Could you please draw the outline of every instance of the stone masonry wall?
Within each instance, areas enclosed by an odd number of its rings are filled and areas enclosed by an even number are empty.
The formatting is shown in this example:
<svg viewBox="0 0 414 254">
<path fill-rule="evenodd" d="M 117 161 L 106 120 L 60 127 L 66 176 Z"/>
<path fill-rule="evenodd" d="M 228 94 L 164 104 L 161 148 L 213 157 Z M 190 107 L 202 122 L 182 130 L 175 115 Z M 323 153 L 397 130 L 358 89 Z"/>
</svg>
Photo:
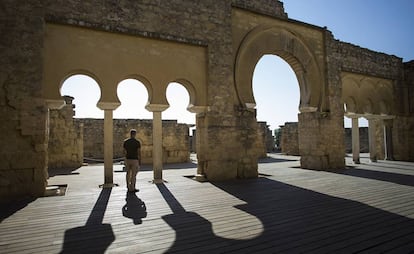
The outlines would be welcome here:
<svg viewBox="0 0 414 254">
<path fill-rule="evenodd" d="M 48 147 L 48 112 L 46 103 L 43 98 L 42 65 L 44 30 L 46 22 L 71 25 L 106 31 L 173 41 L 208 47 L 208 102 L 208 111 L 197 115 L 197 133 L 201 146 L 197 147 L 199 154 L 199 173 L 203 173 L 211 180 L 219 179 L 253 177 L 257 177 L 257 153 L 249 149 L 257 140 L 257 125 L 254 113 L 239 107 L 236 97 L 233 75 L 232 8 L 243 8 L 272 17 L 287 18 L 281 2 L 274 0 L 259 0 L 255 1 L 239 0 L 211 0 L 195 1 L 191 0 L 145 1 L 126 0 L 122 1 L 80 0 L 30 0 L 24 1 L 2 0 L 0 10 L 0 28 L 2 39 L 0 43 L 0 111 L 2 122 L 0 129 L 0 200 L 3 202 L 26 196 L 42 196 L 47 183 Z M 397 95 L 403 94 L 404 84 L 402 77 L 403 67 L 400 58 L 358 49 L 354 46 L 332 40 L 327 32 L 326 40 L 327 70 L 327 87 L 325 96 L 329 99 L 330 112 L 318 112 L 300 116 L 303 121 L 302 132 L 304 138 L 326 134 L 320 143 L 313 144 L 311 138 L 303 150 L 317 152 L 305 154 L 304 161 L 315 160 L 308 165 L 322 165 L 318 160 L 339 162 L 333 167 L 344 167 L 339 157 L 343 155 L 343 105 L 341 105 L 341 91 L 340 70 L 396 79 Z M 413 116 L 404 103 L 399 108 L 394 127 L 397 143 L 408 136 L 412 137 Z M 409 144 L 400 142 L 404 146 L 399 153 L 403 158 L 414 157 L 408 148 Z M 306 126 L 307 119 L 310 124 Z"/>
<path fill-rule="evenodd" d="M 293 122 L 291 123 L 285 123 L 285 125 L 281 127 L 281 152 L 288 155 L 300 155 L 299 151 L 298 130 L 298 122 Z M 384 159 L 384 155 L 383 128 L 382 123 L 380 120 L 376 125 L 377 134 L 376 135 L 377 139 L 376 140 L 377 147 L 376 151 L 379 159 Z M 368 127 L 359 127 L 360 143 L 360 153 L 369 153 L 369 142 Z M 345 128 L 345 143 L 346 153 L 352 153 L 352 128 Z"/>
<path fill-rule="evenodd" d="M 288 155 L 296 155 L 296 156 L 300 155 L 299 149 L 298 130 L 298 123 L 296 122 L 288 122 L 283 126 L 281 126 L 281 140 L 280 144 L 282 153 Z"/>
<path fill-rule="evenodd" d="M 319 111 L 313 112 L 301 112 L 298 116 L 299 123 L 298 128 L 299 142 L 299 151 L 301 155 L 301 166 L 311 169 L 326 170 L 344 169 L 345 165 L 344 154 L 345 154 L 343 121 L 344 113 L 344 109 L 342 101 L 341 66 L 342 56 L 336 53 L 336 49 L 337 45 L 331 33 L 327 29 L 324 32 L 324 49 L 326 56 L 326 63 L 324 73 L 326 80 L 326 85 L 323 90 L 321 103 Z"/>
<path fill-rule="evenodd" d="M 0 32 L 1 36 L 0 45 L 0 116 L 1 120 L 0 131 L 0 203 L 28 196 L 38 196 L 43 194 L 47 183 L 47 132 L 46 128 L 48 115 L 46 104 L 42 98 L 42 35 L 44 11 L 42 1 L 24 1 L 2 0 L 0 4 Z"/>
<path fill-rule="evenodd" d="M 287 18 L 287 14 L 284 11 L 283 3 L 278 1 L 270 0 L 257 0 L 253 1 L 249 0 L 232 0 L 233 6 L 249 10 L 263 14 L 265 14 L 271 16 L 282 18 Z"/>
<path fill-rule="evenodd" d="M 142 164 L 152 164 L 152 120 L 124 119 L 114 119 L 114 145 L 113 149 L 114 153 L 114 159 L 123 160 L 123 141 L 129 137 L 129 131 L 133 128 L 137 130 L 136 138 L 141 142 Z M 189 129 L 188 124 L 178 124 L 176 120 L 163 121 L 163 163 L 173 163 L 188 162 L 190 158 Z M 75 119 L 76 122 L 84 126 L 83 138 L 84 148 L 84 156 L 87 161 L 99 161 L 103 160 L 104 151 L 103 126 L 103 119 Z"/>
<path fill-rule="evenodd" d="M 335 52 L 343 57 L 341 61 L 341 70 L 354 73 L 366 74 L 374 76 L 392 79 L 401 79 L 402 60 L 401 58 L 377 52 L 348 43 L 335 40 Z"/>
<path fill-rule="evenodd" d="M 414 133 L 412 130 L 414 125 L 413 110 L 414 103 L 412 99 L 414 83 L 414 66 L 413 62 L 403 63 L 401 58 L 377 52 L 348 43 L 338 41 L 334 40 L 331 47 L 332 52 L 332 56 L 337 57 L 339 61 L 339 69 L 344 71 L 394 80 L 394 95 L 393 99 L 395 107 L 393 111 L 394 121 L 392 134 L 394 157 L 397 160 L 414 161 L 414 146 L 412 145 L 414 140 Z M 378 120 L 376 137 L 377 143 L 377 155 L 379 159 L 384 158 L 384 142 L 382 121 Z"/>
<path fill-rule="evenodd" d="M 258 147 L 256 148 L 258 152 L 259 156 L 259 158 L 266 158 L 268 152 L 272 152 L 274 148 L 274 138 L 272 134 L 272 132 L 268 127 L 267 123 L 265 122 L 258 122 L 258 134 L 257 132 L 258 138 Z"/>
<path fill-rule="evenodd" d="M 399 87 L 399 91 L 400 98 L 404 98 L 404 100 L 401 100 L 400 111 L 401 116 L 397 117 L 393 120 L 393 143 L 394 159 L 399 160 L 414 161 L 414 116 L 413 118 L 414 110 L 414 61 L 409 61 L 411 62 L 404 63 L 404 81 Z"/>
<path fill-rule="evenodd" d="M 49 147 L 48 151 L 49 157 L 49 162 L 48 166 L 50 171 L 57 168 L 79 168 L 83 163 L 83 126 L 79 122 L 75 122 L 73 118 L 74 114 L 73 109 L 75 105 L 72 104 L 73 97 L 65 96 L 66 105 L 61 110 L 50 110 L 49 131 Z"/>
</svg>

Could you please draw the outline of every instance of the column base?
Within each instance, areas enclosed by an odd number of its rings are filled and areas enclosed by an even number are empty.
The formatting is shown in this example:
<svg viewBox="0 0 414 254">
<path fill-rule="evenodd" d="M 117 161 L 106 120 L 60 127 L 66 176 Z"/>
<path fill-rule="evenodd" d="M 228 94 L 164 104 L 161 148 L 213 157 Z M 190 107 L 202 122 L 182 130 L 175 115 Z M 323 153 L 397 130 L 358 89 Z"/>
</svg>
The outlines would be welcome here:
<svg viewBox="0 0 414 254">
<path fill-rule="evenodd" d="M 107 183 L 99 185 L 99 188 L 109 188 L 118 187 L 119 185 L 120 184 L 112 183 Z"/>
<path fill-rule="evenodd" d="M 206 175 L 200 174 L 196 174 L 195 176 L 195 180 L 199 182 L 206 182 L 208 181 L 206 177 L 204 176 Z"/>
<path fill-rule="evenodd" d="M 168 183 L 169 182 L 163 179 L 155 179 L 151 181 L 151 183 L 156 184 Z"/>
</svg>

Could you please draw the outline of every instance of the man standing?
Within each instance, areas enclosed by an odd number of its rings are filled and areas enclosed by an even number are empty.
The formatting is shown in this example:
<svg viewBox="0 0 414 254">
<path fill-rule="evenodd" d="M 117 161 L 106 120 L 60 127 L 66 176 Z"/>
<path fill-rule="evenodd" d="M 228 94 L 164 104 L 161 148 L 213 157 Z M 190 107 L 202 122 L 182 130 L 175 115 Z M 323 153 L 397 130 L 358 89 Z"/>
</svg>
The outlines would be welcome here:
<svg viewBox="0 0 414 254">
<path fill-rule="evenodd" d="M 135 188 L 136 182 L 136 178 L 141 162 L 141 146 L 140 142 L 136 138 L 136 130 L 131 128 L 130 133 L 130 138 L 125 140 L 123 144 L 125 159 L 125 163 L 127 171 L 126 176 L 126 181 L 127 187 L 129 192 L 138 192 L 139 190 Z"/>
</svg>

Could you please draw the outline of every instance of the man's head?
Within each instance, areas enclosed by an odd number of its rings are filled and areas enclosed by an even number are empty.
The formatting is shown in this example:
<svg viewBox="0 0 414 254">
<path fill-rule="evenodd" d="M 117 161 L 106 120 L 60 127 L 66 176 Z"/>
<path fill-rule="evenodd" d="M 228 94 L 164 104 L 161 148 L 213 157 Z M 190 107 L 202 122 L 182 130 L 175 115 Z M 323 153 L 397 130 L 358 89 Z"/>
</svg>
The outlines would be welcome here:
<svg viewBox="0 0 414 254">
<path fill-rule="evenodd" d="M 131 137 L 135 137 L 136 135 L 136 131 L 137 133 L 136 129 L 131 129 L 130 131 L 130 135 Z"/>
</svg>

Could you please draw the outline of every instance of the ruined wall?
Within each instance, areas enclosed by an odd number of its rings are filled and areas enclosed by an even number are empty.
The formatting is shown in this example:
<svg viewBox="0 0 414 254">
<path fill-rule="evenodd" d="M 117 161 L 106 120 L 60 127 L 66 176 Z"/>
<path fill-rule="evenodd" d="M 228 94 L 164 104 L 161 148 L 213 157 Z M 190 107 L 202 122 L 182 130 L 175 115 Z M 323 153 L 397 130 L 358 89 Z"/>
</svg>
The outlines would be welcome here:
<svg viewBox="0 0 414 254">
<path fill-rule="evenodd" d="M 277 17 L 279 21 L 287 19 L 282 4 L 275 0 L 225 0 L 221 1 L 213 0 L 198 1 L 184 0 L 155 1 L 47 0 L 43 1 L 33 0 L 22 1 L 2 0 L 0 11 L 0 29 L 2 37 L 0 44 L 0 113 L 3 120 L 0 132 L 0 200 L 4 201 L 27 195 L 41 196 L 47 184 L 48 146 L 48 130 L 47 126 L 48 112 L 43 96 L 43 49 L 46 23 L 53 23 L 76 26 L 104 31 L 178 42 L 208 48 L 207 69 L 208 110 L 197 114 L 198 172 L 206 175 L 210 180 L 257 176 L 257 155 L 252 146 L 257 141 L 257 127 L 255 113 L 238 105 L 234 82 L 234 58 L 232 32 L 232 16 L 235 9 L 251 9 L 255 13 L 262 13 L 268 18 Z M 374 53 L 338 42 L 326 30 L 324 44 L 319 45 L 320 56 L 324 56 L 320 63 L 326 63 L 327 67 L 320 70 L 327 82 L 323 96 L 329 107 L 322 106 L 319 112 L 305 112 L 300 115 L 299 133 L 303 133 L 305 145 L 300 148 L 304 153 L 302 163 L 320 169 L 343 167 L 343 105 L 341 101 L 341 70 L 395 79 L 397 114 L 394 123 L 394 140 L 403 147 L 395 152 L 402 158 L 412 158 L 412 152 L 409 148 L 412 135 L 412 112 L 408 108 L 408 95 L 404 95 L 407 90 L 402 78 L 403 67 L 399 58 Z M 302 38 L 316 35 L 311 28 Z M 303 31 L 310 26 L 304 24 Z M 303 24 L 292 22 L 299 27 Z M 411 73 L 407 66 L 406 73 Z M 401 94 L 405 99 L 399 100 Z"/>
<path fill-rule="evenodd" d="M 270 0 L 257 0 L 253 1 L 249 0 L 232 0 L 232 3 L 234 7 L 236 7 L 253 11 L 258 13 L 276 17 L 281 18 L 287 18 L 287 14 L 284 12 L 283 3 L 278 1 Z"/>
<path fill-rule="evenodd" d="M 401 79 L 402 59 L 398 57 L 377 52 L 348 43 L 334 40 L 332 45 L 334 46 L 333 51 L 343 57 L 340 64 L 341 66 L 341 70 L 349 72 L 369 75 L 379 77 L 391 79 Z"/>
<path fill-rule="evenodd" d="M 414 161 L 414 92 L 414 61 L 409 61 L 411 62 L 404 63 L 404 81 L 398 87 L 397 94 L 400 98 L 399 109 L 399 116 L 393 119 L 393 125 L 392 129 L 393 137 L 393 143 L 394 159 L 399 160 Z"/>
<path fill-rule="evenodd" d="M 65 96 L 66 105 L 61 110 L 50 110 L 49 131 L 49 145 L 48 149 L 49 161 L 48 166 L 50 171 L 57 168 L 76 168 L 82 166 L 83 162 L 83 126 L 80 122 L 75 122 L 73 118 L 75 105 L 72 104 L 73 97 Z"/>
<path fill-rule="evenodd" d="M 344 154 L 345 154 L 344 130 L 343 125 L 344 109 L 342 99 L 341 69 L 342 55 L 336 53 L 337 45 L 330 31 L 325 29 L 323 33 L 325 62 L 325 67 L 323 71 L 325 76 L 326 82 L 325 86 L 321 95 L 322 99 L 320 109 L 315 112 L 301 112 L 298 116 L 299 123 L 298 127 L 299 143 L 299 152 L 301 156 L 301 165 L 307 165 L 306 168 L 324 170 L 330 170 L 343 169 L 345 166 Z"/>
<path fill-rule="evenodd" d="M 0 128 L 0 203 L 26 196 L 37 196 L 42 195 L 47 184 L 47 146 L 48 142 L 46 128 L 48 114 L 46 105 L 42 97 L 42 44 L 43 36 L 42 32 L 44 12 L 42 1 L 32 1 L 18 2 L 10 0 L 3 0 L 0 5 L 0 32 L 1 36 L 0 45 L 0 117 L 2 121 Z"/>
<path fill-rule="evenodd" d="M 393 117 L 392 136 L 394 156 L 396 160 L 414 161 L 414 149 L 413 145 L 414 137 L 412 130 L 414 126 L 414 120 L 412 108 L 413 106 L 412 98 L 413 92 L 413 62 L 403 63 L 401 58 L 377 52 L 348 43 L 334 41 L 334 54 L 342 58 L 340 65 L 341 70 L 344 71 L 388 79 L 393 81 L 393 93 L 392 95 L 393 107 L 390 112 Z M 376 152 L 379 159 L 384 159 L 384 133 L 382 120 L 384 116 L 374 115 L 372 117 L 376 118 L 376 135 L 377 147 Z"/>
<path fill-rule="evenodd" d="M 114 127 L 114 144 L 113 148 L 114 154 L 114 159 L 123 160 L 123 141 L 129 137 L 129 131 L 133 128 L 137 130 L 136 138 L 141 142 L 142 164 L 152 164 L 152 152 L 153 146 L 152 139 L 152 120 L 124 119 L 114 119 L 113 125 Z M 189 128 L 187 124 L 179 124 L 174 120 L 165 120 L 163 123 L 163 163 L 170 163 L 188 162 L 190 154 L 189 147 Z M 75 119 L 75 122 L 84 126 L 83 138 L 84 150 L 84 156 L 87 161 L 102 161 L 104 153 L 103 125 L 104 123 L 103 119 Z"/>
<path fill-rule="evenodd" d="M 257 140 L 258 140 L 256 148 L 259 158 L 265 158 L 267 157 L 267 153 L 272 152 L 274 149 L 274 138 L 272 134 L 272 132 L 267 124 L 267 122 L 258 122 L 257 135 Z"/>
<path fill-rule="evenodd" d="M 298 123 L 296 122 L 286 122 L 283 127 L 282 125 L 281 128 L 281 140 L 280 144 L 282 153 L 288 155 L 300 155 L 299 149 L 298 130 Z"/>
<path fill-rule="evenodd" d="M 275 138 L 273 135 L 273 130 L 269 129 L 269 124 L 268 126 L 266 122 L 259 122 L 259 124 L 261 124 L 263 132 L 264 138 L 264 143 L 266 151 L 267 152 L 273 152 L 275 148 Z"/>
</svg>

